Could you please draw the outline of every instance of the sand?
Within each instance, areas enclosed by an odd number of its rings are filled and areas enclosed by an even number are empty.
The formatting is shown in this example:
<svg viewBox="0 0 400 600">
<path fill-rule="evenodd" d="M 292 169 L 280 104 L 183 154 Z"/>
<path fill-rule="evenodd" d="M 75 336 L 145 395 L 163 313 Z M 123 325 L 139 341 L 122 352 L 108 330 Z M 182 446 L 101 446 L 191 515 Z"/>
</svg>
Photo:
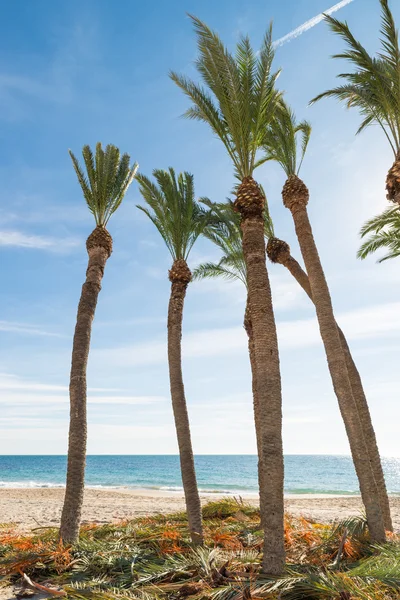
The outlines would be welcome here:
<svg viewBox="0 0 400 600">
<path fill-rule="evenodd" d="M 104 523 L 159 513 L 166 513 L 183 510 L 185 506 L 183 494 L 166 491 L 119 489 L 100 489 L 88 488 L 85 492 L 83 512 L 83 522 Z M 28 489 L 7 488 L 0 490 L 0 524 L 12 523 L 25 530 L 41 526 L 57 526 L 59 522 L 64 492 L 63 488 L 38 488 Z M 359 514 L 362 509 L 361 499 L 356 496 L 320 496 L 305 495 L 287 497 L 285 501 L 287 511 L 295 515 L 305 515 L 321 522 L 328 522 Z M 400 496 L 391 498 L 392 512 L 395 529 L 400 532 Z M 202 503 L 223 497 L 216 494 L 201 494 Z M 254 494 L 243 499 L 255 505 L 259 502 Z"/>
<path fill-rule="evenodd" d="M 89 488 L 85 491 L 83 514 L 83 522 L 104 523 L 159 513 L 168 513 L 185 509 L 184 498 L 181 493 L 145 490 L 113 489 L 109 490 Z M 5 525 L 10 524 L 25 532 L 39 526 L 58 526 L 61 512 L 64 490 L 60 488 L 41 488 L 27 489 L 8 488 L 0 490 L 0 524 Z M 360 498 L 356 496 L 330 496 L 299 495 L 285 498 L 286 511 L 293 514 L 310 517 L 320 522 L 329 522 L 361 513 L 362 507 Z M 392 513 L 395 530 L 400 532 L 400 496 L 391 498 Z M 15 600 L 14 588 L 9 587 L 0 589 L 0 600 Z M 222 498 L 217 494 L 201 494 L 202 504 L 213 499 Z M 254 505 L 258 504 L 257 495 L 244 497 L 243 499 Z M 36 593 L 33 600 L 41 600 L 49 596 Z"/>
</svg>

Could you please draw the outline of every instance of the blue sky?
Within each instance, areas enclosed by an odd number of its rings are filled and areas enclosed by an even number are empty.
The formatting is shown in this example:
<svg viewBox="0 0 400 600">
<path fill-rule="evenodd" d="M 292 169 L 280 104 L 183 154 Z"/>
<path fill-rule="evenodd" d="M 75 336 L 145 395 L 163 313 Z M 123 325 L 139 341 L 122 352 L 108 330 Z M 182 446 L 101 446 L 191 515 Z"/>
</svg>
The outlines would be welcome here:
<svg viewBox="0 0 400 600">
<path fill-rule="evenodd" d="M 153 4 L 86 0 L 61 3 L 15 1 L 2 6 L 0 25 L 0 342 L 0 453 L 65 453 L 67 449 L 69 364 L 76 310 L 87 261 L 84 241 L 95 225 L 81 195 L 66 149 L 79 153 L 83 144 L 114 143 L 137 160 L 143 173 L 169 166 L 194 173 L 197 194 L 222 201 L 233 187 L 232 169 L 222 146 L 204 125 L 180 119 L 188 103 L 167 76 L 170 69 L 194 77 L 195 40 L 186 11 L 197 15 L 218 31 L 230 48 L 246 32 L 257 47 L 271 18 L 276 40 L 330 6 L 328 0 L 176 1 Z M 310 98 L 333 84 L 340 65 L 328 57 L 342 47 L 323 22 L 277 50 L 276 65 L 284 68 L 279 83 L 299 117 L 312 121 L 313 133 L 302 174 L 311 192 L 309 210 L 322 259 L 331 288 L 337 318 L 349 340 L 363 378 L 383 455 L 399 455 L 397 424 L 400 418 L 398 365 L 400 330 L 399 263 L 376 264 L 373 258 L 362 263 L 356 259 L 358 231 L 364 220 L 385 208 L 385 174 L 393 159 L 381 133 L 374 128 L 355 138 L 359 117 L 330 100 L 308 108 Z M 134 207 L 141 199 L 135 182 L 108 227 L 114 238 L 114 252 L 107 266 L 94 324 L 89 369 L 89 453 L 177 453 L 170 400 L 166 356 L 166 317 L 169 294 L 169 255 L 152 224 Z M 246 338 L 242 327 L 245 293 L 239 284 L 214 281 L 189 285 L 184 320 L 184 372 L 195 453 L 255 453 L 255 447 Z M 282 266 L 269 265 L 280 343 L 284 409 L 284 445 L 286 453 L 349 453 L 348 445 L 329 377 L 312 306 Z M 289 212 L 283 208 L 280 193 L 285 178 L 277 166 L 260 167 L 256 176 L 266 189 L 277 235 L 290 243 L 295 257 L 300 258 Z M 355 33 L 374 51 L 378 43 L 379 0 L 355 0 L 336 14 L 349 22 Z M 190 265 L 218 258 L 218 252 L 204 240 L 193 249 Z M 392 1 L 395 16 L 400 23 L 400 9 Z"/>
</svg>

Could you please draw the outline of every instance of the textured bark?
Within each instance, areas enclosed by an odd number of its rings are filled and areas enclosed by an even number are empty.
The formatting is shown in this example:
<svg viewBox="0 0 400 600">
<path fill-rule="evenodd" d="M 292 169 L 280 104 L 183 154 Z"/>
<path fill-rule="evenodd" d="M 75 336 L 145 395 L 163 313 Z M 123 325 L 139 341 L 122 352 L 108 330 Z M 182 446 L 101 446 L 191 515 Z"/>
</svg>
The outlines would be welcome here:
<svg viewBox="0 0 400 600">
<path fill-rule="evenodd" d="M 241 215 L 241 225 L 243 236 L 243 251 L 247 272 L 248 294 L 253 329 L 257 398 L 259 404 L 261 448 L 261 458 L 259 466 L 263 471 L 266 489 L 261 502 L 262 520 L 264 528 L 263 560 L 262 567 L 264 572 L 273 575 L 282 574 L 285 563 L 284 536 L 284 499 L 283 495 L 284 475 L 282 436 L 282 403 L 279 358 L 276 328 L 273 310 L 270 286 L 266 265 L 264 234 L 264 198 L 253 178 L 247 176 L 239 186 L 235 206 Z"/>
<path fill-rule="evenodd" d="M 201 506 L 196 477 L 189 421 L 182 374 L 181 347 L 183 311 L 187 285 L 190 280 L 190 271 L 184 261 L 176 261 L 170 271 L 171 291 L 168 314 L 168 356 L 172 405 L 176 428 L 179 451 L 182 478 L 191 538 L 193 543 L 201 545 L 203 541 L 203 536 Z"/>
<path fill-rule="evenodd" d="M 60 539 L 65 543 L 74 543 L 78 540 L 84 492 L 84 481 L 86 457 L 87 425 L 86 407 L 87 401 L 87 388 L 86 375 L 92 325 L 106 262 L 110 254 L 110 249 L 99 246 L 92 246 L 88 239 L 88 249 L 89 259 L 85 282 L 82 287 L 73 342 L 72 359 L 69 390 L 70 396 L 70 417 L 66 489 L 60 527 Z"/>
<path fill-rule="evenodd" d="M 368 452 L 372 469 L 378 489 L 379 497 L 386 531 L 393 531 L 393 527 L 389 500 L 378 446 L 367 399 L 364 390 L 361 378 L 344 334 L 337 324 L 338 332 L 346 363 L 350 383 L 365 437 L 367 441 Z M 282 259 L 278 256 L 276 261 L 284 265 L 290 272 L 312 301 L 311 287 L 307 275 L 298 262 L 290 255 L 285 254 Z"/>
<path fill-rule="evenodd" d="M 257 392 L 256 373 L 256 365 L 254 341 L 253 331 L 250 311 L 249 300 L 247 300 L 244 322 L 244 328 L 248 337 L 248 346 L 251 370 L 252 382 L 253 405 L 255 426 L 257 447 L 257 453 L 259 458 L 258 463 L 258 469 L 260 508 L 261 520 L 265 511 L 261 508 L 261 504 L 268 493 L 264 476 L 264 470 L 262 464 L 262 442 L 260 422 L 261 418 Z"/>
<path fill-rule="evenodd" d="M 319 257 L 308 216 L 306 207 L 308 200 L 308 191 L 304 184 L 298 178 L 292 177 L 286 182 L 283 192 L 284 204 L 291 210 L 300 247 L 309 278 L 311 293 L 316 310 L 320 331 L 326 354 L 332 380 L 349 441 L 353 460 L 359 481 L 362 498 L 366 511 L 370 534 L 373 541 L 381 543 L 386 540 L 382 512 L 379 499 L 377 485 L 371 467 L 367 445 L 351 388 L 344 355 L 333 311 L 329 290 Z"/>
<path fill-rule="evenodd" d="M 386 183 L 387 199 L 395 203 L 400 204 L 400 151 L 396 156 L 395 160 L 387 175 Z"/>
</svg>

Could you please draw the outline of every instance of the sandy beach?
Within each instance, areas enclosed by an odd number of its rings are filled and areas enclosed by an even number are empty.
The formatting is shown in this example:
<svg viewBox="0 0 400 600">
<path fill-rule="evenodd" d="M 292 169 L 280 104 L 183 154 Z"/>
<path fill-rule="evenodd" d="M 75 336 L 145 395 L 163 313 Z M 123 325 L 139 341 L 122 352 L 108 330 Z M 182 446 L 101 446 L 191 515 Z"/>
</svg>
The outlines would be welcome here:
<svg viewBox="0 0 400 600">
<path fill-rule="evenodd" d="M 183 510 L 185 507 L 183 494 L 166 491 L 121 489 L 102 489 L 86 488 L 83 515 L 83 522 L 101 523 L 112 522 L 151 514 L 166 513 Z M 64 492 L 63 488 L 0 488 L 0 524 L 12 523 L 24 530 L 42 526 L 57 526 L 59 522 Z M 353 515 L 359 514 L 362 509 L 361 499 L 356 496 L 324 496 L 300 495 L 287 497 L 285 503 L 287 511 L 295 515 L 309 516 L 318 521 L 327 522 Z M 395 529 L 400 532 L 400 497 L 391 497 L 392 512 Z M 223 497 L 214 493 L 201 495 L 202 504 Z M 245 500 L 256 505 L 258 501 L 257 496 L 247 496 Z"/>
</svg>

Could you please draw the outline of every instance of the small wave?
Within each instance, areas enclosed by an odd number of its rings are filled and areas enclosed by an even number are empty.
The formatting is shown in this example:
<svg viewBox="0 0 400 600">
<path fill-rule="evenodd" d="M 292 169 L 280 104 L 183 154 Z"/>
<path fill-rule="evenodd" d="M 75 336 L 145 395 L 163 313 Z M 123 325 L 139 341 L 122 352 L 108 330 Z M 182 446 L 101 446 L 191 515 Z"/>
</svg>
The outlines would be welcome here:
<svg viewBox="0 0 400 600">
<path fill-rule="evenodd" d="M 334 495 L 343 496 L 347 495 L 349 496 L 360 495 L 360 490 L 342 490 L 336 489 L 332 490 L 313 488 L 290 488 L 285 490 L 285 494 L 292 495 L 327 495 L 325 496 Z"/>
<path fill-rule="evenodd" d="M 28 481 L 0 481 L 0 488 L 64 488 L 66 484 L 60 483 L 48 482 Z"/>
</svg>

